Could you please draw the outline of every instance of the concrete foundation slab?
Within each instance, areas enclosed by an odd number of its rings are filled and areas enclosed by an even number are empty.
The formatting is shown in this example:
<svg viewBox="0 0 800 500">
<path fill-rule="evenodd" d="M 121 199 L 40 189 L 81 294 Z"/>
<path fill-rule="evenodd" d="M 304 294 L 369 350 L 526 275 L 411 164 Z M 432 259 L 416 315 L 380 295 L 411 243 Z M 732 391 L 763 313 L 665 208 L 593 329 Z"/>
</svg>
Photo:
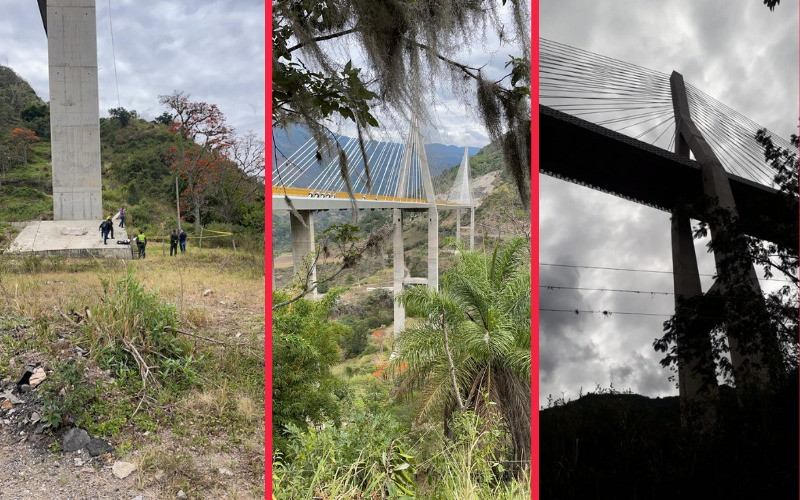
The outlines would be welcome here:
<svg viewBox="0 0 800 500">
<path fill-rule="evenodd" d="M 81 221 L 36 221 L 28 223 L 12 243 L 7 253 L 14 254 L 31 254 L 39 256 L 92 257 L 126 259 L 132 259 L 131 245 L 118 245 L 116 240 L 124 240 L 128 239 L 125 229 L 114 226 L 114 239 L 109 238 L 107 246 L 103 244 L 99 230 L 100 220 L 83 220 Z"/>
</svg>

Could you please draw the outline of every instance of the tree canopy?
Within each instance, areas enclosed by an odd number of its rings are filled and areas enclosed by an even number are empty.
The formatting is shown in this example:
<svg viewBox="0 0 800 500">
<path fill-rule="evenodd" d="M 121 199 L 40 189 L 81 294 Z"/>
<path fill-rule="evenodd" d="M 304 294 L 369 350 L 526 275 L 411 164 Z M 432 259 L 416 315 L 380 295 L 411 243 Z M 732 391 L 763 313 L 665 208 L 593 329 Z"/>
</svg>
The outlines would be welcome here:
<svg viewBox="0 0 800 500">
<path fill-rule="evenodd" d="M 502 141 L 506 167 L 512 173 L 521 197 L 526 205 L 529 199 L 530 155 L 530 42 L 528 4 L 519 0 L 502 1 L 502 6 L 490 0 L 422 1 L 393 0 L 386 2 L 367 0 L 275 0 L 273 4 L 273 126 L 285 127 L 291 124 L 302 124 L 310 130 L 320 146 L 340 148 L 325 125 L 335 118 L 353 121 L 363 148 L 363 134 L 379 124 L 374 111 L 426 120 L 430 103 L 423 100 L 430 88 L 449 78 L 449 91 L 461 96 L 479 113 L 490 138 Z M 460 50 L 492 29 L 503 45 L 513 44 L 518 55 L 507 60 L 508 74 L 495 82 L 484 75 L 484 69 L 454 60 Z M 340 154 L 343 174 L 347 176 L 347 158 Z M 507 26 L 502 9 L 507 8 L 511 26 Z"/>
</svg>

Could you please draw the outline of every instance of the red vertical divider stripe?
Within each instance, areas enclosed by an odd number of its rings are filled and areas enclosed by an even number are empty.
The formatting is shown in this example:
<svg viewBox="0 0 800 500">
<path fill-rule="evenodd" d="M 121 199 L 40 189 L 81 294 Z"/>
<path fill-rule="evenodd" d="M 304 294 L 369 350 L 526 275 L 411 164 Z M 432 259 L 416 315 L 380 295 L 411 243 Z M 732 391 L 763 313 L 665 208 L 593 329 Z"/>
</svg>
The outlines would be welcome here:
<svg viewBox="0 0 800 500">
<path fill-rule="evenodd" d="M 538 410 L 539 384 L 539 279 L 538 266 L 539 244 L 539 178 L 538 174 L 539 160 L 539 115 L 538 111 L 539 95 L 539 9 L 538 0 L 532 0 L 531 5 L 531 154 L 531 269 L 532 273 L 531 304 L 531 346 L 532 350 L 531 363 L 531 483 L 531 499 L 538 500 L 539 496 L 539 416 Z"/>
<path fill-rule="evenodd" d="M 272 498 L 272 464 L 271 460 L 272 446 L 272 318 L 271 310 L 272 296 L 271 278 L 272 274 L 272 214 L 271 193 L 272 177 L 270 168 L 268 172 L 265 168 L 265 206 L 264 223 L 265 301 L 264 372 L 264 416 L 265 448 L 264 452 L 265 474 L 265 498 Z M 265 142 L 270 146 L 266 149 L 265 162 L 271 167 L 273 149 L 271 120 L 272 110 L 272 58 L 270 53 L 270 57 L 265 57 L 265 128 L 270 136 Z M 271 54 L 272 23 L 272 6 L 270 1 L 265 1 L 265 51 L 267 43 Z"/>
</svg>

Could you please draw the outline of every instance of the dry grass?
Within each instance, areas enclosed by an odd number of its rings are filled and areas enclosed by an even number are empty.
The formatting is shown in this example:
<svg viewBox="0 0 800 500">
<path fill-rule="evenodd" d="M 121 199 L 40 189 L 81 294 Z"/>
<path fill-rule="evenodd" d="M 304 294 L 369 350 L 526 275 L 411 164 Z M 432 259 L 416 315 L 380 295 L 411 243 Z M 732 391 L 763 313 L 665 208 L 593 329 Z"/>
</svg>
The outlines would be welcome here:
<svg viewBox="0 0 800 500">
<path fill-rule="evenodd" d="M 128 261 L 12 258 L 0 254 L 0 315 L 37 321 L 58 329 L 71 327 L 55 310 L 83 312 L 87 307 L 94 307 L 105 297 L 104 286 L 112 286 L 132 270 L 133 277 L 148 290 L 158 290 L 161 299 L 176 305 L 181 317 L 181 328 L 190 333 L 186 338 L 210 355 L 203 362 L 198 385 L 169 403 L 158 430 L 149 436 L 127 433 L 118 439 L 127 442 L 125 456 L 139 465 L 138 482 L 140 487 L 155 488 L 166 497 L 173 497 L 181 488 L 192 498 L 261 498 L 263 494 L 264 457 L 263 386 L 264 290 L 263 257 L 224 249 L 203 250 L 191 249 L 186 255 L 172 258 L 161 253 L 157 245 L 148 248 L 148 259 Z M 219 473 L 220 467 L 234 471 L 234 476 Z"/>
</svg>

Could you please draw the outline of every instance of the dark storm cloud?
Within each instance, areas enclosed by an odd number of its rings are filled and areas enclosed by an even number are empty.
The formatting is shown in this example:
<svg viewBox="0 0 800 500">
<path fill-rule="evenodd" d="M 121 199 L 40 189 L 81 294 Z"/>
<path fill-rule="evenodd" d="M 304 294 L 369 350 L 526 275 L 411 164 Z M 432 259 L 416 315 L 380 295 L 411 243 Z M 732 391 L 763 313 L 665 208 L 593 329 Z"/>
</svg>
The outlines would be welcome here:
<svg viewBox="0 0 800 500">
<path fill-rule="evenodd" d="M 542 37 L 662 72 L 679 71 L 693 85 L 785 138 L 796 130 L 798 78 L 797 57 L 797 2 L 787 2 L 772 13 L 757 0 L 712 0 L 700 2 L 691 0 L 598 2 L 591 0 L 543 1 L 540 6 L 540 32 Z M 540 365 L 548 370 L 541 376 L 540 405 L 548 394 L 576 396 L 580 389 L 593 389 L 597 383 L 656 397 L 676 393 L 670 372 L 659 364 L 662 355 L 652 348 L 653 340 L 662 335 L 664 316 L 613 315 L 565 315 L 555 320 L 543 312 L 540 326 L 541 350 Z M 671 270 L 670 223 L 668 214 L 585 188 L 540 175 L 540 262 L 567 262 L 582 265 L 653 270 Z M 555 291 L 541 290 L 542 307 L 554 299 L 565 308 L 660 314 L 672 312 L 674 298 L 670 295 L 618 293 L 584 290 L 556 298 Z M 672 292 L 672 275 L 664 274 L 581 269 L 573 280 L 581 288 L 605 288 Z M 704 241 L 695 242 L 700 273 L 714 273 L 713 257 L 706 250 Z M 711 285 L 711 277 L 702 277 L 704 291 Z M 574 362 L 576 352 L 585 355 L 579 363 Z M 591 165 L 591 151 L 587 151 L 587 164 Z M 540 267 L 544 284 L 546 267 Z M 583 351 L 574 346 L 592 346 Z"/>
<path fill-rule="evenodd" d="M 147 2 L 126 0 L 111 2 L 111 26 L 109 22 L 109 2 L 97 1 L 98 68 L 101 117 L 117 105 L 136 110 L 145 118 L 151 119 L 165 111 L 158 103 L 158 96 L 177 90 L 185 91 L 194 100 L 216 103 L 234 128 L 243 133 L 251 129 L 264 137 L 264 2 L 250 0 L 190 2 L 151 1 Z M 36 3 L 0 0 L 0 34 L 4 41 L 0 54 L 0 63 L 10 66 L 29 82 L 43 99 L 49 99 L 46 39 Z M 118 102 L 114 70 L 115 58 L 119 90 Z"/>
</svg>

